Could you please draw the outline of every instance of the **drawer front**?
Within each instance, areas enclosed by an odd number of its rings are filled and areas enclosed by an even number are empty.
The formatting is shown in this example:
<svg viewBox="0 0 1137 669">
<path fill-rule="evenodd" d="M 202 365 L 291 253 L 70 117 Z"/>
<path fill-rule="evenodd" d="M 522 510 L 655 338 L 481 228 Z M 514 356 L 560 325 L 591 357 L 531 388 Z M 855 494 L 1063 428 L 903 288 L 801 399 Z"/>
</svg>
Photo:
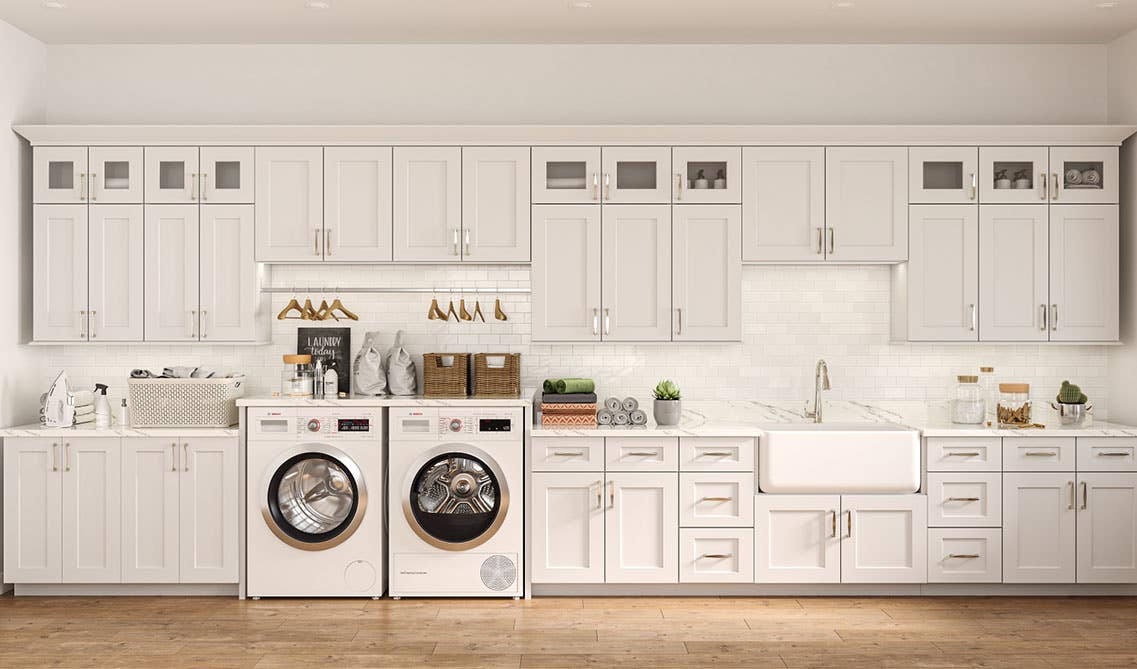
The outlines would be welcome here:
<svg viewBox="0 0 1137 669">
<path fill-rule="evenodd" d="M 1077 441 L 1077 471 L 1095 472 L 1124 471 L 1137 471 L 1137 437 L 1078 437 Z"/>
<path fill-rule="evenodd" d="M 531 453 L 532 471 L 538 472 L 561 471 L 595 472 L 603 471 L 604 440 L 600 438 L 570 437 L 533 437 L 531 441 Z"/>
<path fill-rule="evenodd" d="M 706 471 L 753 472 L 755 439 L 747 437 L 741 438 L 713 438 L 709 437 L 689 438 L 680 438 L 680 471 Z"/>
<path fill-rule="evenodd" d="M 1002 465 L 1001 439 L 997 437 L 973 437 L 953 438 L 930 437 L 926 439 L 927 453 L 927 471 L 985 471 L 996 472 L 1001 471 Z"/>
<path fill-rule="evenodd" d="M 928 583 L 998 583 L 1002 581 L 1002 530 L 997 528 L 930 528 L 928 532 Z"/>
<path fill-rule="evenodd" d="M 998 473 L 929 473 L 927 483 L 928 511 L 928 527 L 999 527 L 1002 523 L 1002 476 Z"/>
<path fill-rule="evenodd" d="M 1008 437 L 1003 439 L 1003 470 L 1010 472 L 1045 471 L 1075 471 L 1075 439 L 1071 437 L 1023 437 Z"/>
<path fill-rule="evenodd" d="M 753 475 L 749 473 L 681 473 L 680 478 L 680 527 L 753 527 L 754 489 Z"/>
<path fill-rule="evenodd" d="M 753 553 L 754 531 L 750 528 L 730 529 L 680 529 L 680 550 L 679 581 L 685 583 L 753 583 L 754 557 Z"/>
<path fill-rule="evenodd" d="M 605 439 L 606 471 L 622 472 L 645 471 L 678 471 L 678 439 L 671 437 L 658 438 L 644 437 L 610 437 Z"/>
</svg>

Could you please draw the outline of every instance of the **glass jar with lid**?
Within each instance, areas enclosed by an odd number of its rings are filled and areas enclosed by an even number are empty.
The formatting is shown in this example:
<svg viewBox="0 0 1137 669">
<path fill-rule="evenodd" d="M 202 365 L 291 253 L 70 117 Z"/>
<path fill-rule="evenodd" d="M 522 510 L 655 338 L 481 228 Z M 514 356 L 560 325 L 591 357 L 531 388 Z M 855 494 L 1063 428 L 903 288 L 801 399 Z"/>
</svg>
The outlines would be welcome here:
<svg viewBox="0 0 1137 669">
<path fill-rule="evenodd" d="M 1020 427 L 1032 424 L 1031 411 L 1031 404 L 1029 394 L 1029 384 L 1021 383 L 1001 383 L 999 387 L 999 397 L 997 409 L 997 414 L 999 426 Z"/>
<path fill-rule="evenodd" d="M 985 421 L 988 426 L 995 424 L 997 420 L 996 411 L 998 399 L 998 393 L 997 386 L 995 382 L 994 368 L 990 366 L 980 366 L 979 383 L 982 391 L 986 406 L 986 416 Z"/>
<path fill-rule="evenodd" d="M 979 377 L 975 375 L 958 375 L 957 380 L 957 385 L 954 398 L 952 402 L 952 422 L 960 424 L 982 424 L 985 418 L 986 410 L 986 402 L 982 387 L 979 383 Z"/>
<path fill-rule="evenodd" d="M 305 398 L 309 399 L 313 398 L 314 382 L 314 375 L 311 365 L 312 360 L 311 355 L 293 355 L 283 355 L 283 361 L 286 365 L 286 369 L 282 371 L 281 380 L 281 396 L 285 398 Z"/>
</svg>

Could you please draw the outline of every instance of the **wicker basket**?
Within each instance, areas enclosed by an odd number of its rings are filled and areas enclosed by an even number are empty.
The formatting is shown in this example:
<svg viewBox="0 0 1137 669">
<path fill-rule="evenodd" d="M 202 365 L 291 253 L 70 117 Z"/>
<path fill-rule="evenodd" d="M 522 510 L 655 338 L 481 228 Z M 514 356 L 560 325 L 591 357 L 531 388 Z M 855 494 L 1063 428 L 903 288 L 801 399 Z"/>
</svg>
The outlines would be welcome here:
<svg viewBox="0 0 1137 669">
<path fill-rule="evenodd" d="M 244 395 L 245 377 L 210 379 L 132 379 L 128 381 L 131 423 L 132 427 L 170 427 L 179 428 L 202 427 L 228 427 L 238 422 L 236 399 Z"/>
<path fill-rule="evenodd" d="M 424 382 L 423 395 L 429 397 L 466 397 L 468 393 L 469 365 L 469 353 L 425 353 L 423 357 L 423 374 Z"/>
<path fill-rule="evenodd" d="M 493 353 L 480 353 L 474 355 L 474 396 L 479 397 L 520 397 L 520 354 L 516 353 L 497 354 Z"/>
</svg>

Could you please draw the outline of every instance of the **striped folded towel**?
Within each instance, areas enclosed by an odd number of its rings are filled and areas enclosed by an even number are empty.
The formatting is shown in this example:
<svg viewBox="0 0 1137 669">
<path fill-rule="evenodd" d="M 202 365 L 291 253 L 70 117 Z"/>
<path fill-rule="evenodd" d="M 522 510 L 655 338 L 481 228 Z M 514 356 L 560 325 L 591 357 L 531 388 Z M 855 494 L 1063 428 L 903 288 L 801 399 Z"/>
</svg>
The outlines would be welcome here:
<svg viewBox="0 0 1137 669">
<path fill-rule="evenodd" d="M 595 427 L 597 423 L 595 414 L 542 414 L 541 421 L 542 427 L 582 427 L 586 426 Z"/>
<path fill-rule="evenodd" d="M 594 403 L 572 403 L 570 404 L 541 404 L 541 410 L 542 414 L 595 414 L 598 406 Z"/>
</svg>

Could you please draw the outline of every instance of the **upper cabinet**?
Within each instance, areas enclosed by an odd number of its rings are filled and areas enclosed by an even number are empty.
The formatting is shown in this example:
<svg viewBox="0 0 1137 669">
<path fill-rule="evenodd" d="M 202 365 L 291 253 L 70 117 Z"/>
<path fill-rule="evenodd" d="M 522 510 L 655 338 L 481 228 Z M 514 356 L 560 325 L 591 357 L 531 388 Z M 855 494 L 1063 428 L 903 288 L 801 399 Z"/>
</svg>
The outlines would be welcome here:
<svg viewBox="0 0 1137 669">
<path fill-rule="evenodd" d="M 33 232 L 33 338 L 37 341 L 87 341 L 89 331 L 88 304 L 88 208 L 81 205 L 36 205 L 34 209 Z"/>
<path fill-rule="evenodd" d="M 1119 151 L 1117 147 L 1050 147 L 1049 160 L 1051 176 L 1051 199 L 1052 203 L 1091 204 L 1113 204 L 1119 202 Z"/>
<path fill-rule="evenodd" d="M 696 204 L 702 203 L 733 204 L 742 203 L 742 149 L 738 147 L 676 147 L 672 149 L 673 181 L 673 202 Z"/>
<path fill-rule="evenodd" d="M 910 209 L 910 259 L 907 278 L 907 312 L 897 316 L 907 319 L 907 339 L 911 341 L 977 341 L 979 337 L 978 327 L 979 283 L 979 224 L 977 207 L 953 205 L 913 205 Z"/>
<path fill-rule="evenodd" d="M 86 203 L 89 197 L 88 178 L 88 148 L 84 147 L 36 147 L 33 156 L 33 201 L 37 204 L 69 204 Z"/>
<path fill-rule="evenodd" d="M 308 262 L 322 260 L 324 255 L 323 214 L 323 157 L 321 147 L 263 147 L 256 150 L 256 260 L 260 262 Z"/>
<path fill-rule="evenodd" d="M 1117 207 L 1097 205 L 1055 205 L 1050 208 L 1049 241 L 1050 341 L 1116 341 L 1119 337 L 1119 224 Z"/>
<path fill-rule="evenodd" d="M 827 260 L 843 262 L 902 262 L 908 259 L 907 189 L 908 185 L 907 149 L 903 147 L 831 147 L 826 149 L 826 222 L 825 251 Z"/>
<path fill-rule="evenodd" d="M 90 147 L 89 152 L 89 174 L 88 178 L 89 202 L 101 204 L 139 204 L 143 202 L 143 149 L 139 147 Z"/>
<path fill-rule="evenodd" d="M 670 203 L 671 197 L 668 175 L 671 163 L 671 151 L 669 147 L 605 147 L 602 151 L 602 177 L 601 181 L 602 201 L 606 203 L 628 203 L 639 204 Z"/>
<path fill-rule="evenodd" d="M 461 204 L 461 149 L 457 147 L 395 147 L 394 152 L 394 260 L 404 262 L 459 261 L 462 255 Z"/>
<path fill-rule="evenodd" d="M 741 341 L 741 228 L 740 211 L 738 205 L 680 205 L 673 208 L 672 234 L 672 303 L 675 314 L 671 338 L 676 341 Z"/>
<path fill-rule="evenodd" d="M 198 203 L 200 191 L 199 164 L 199 151 L 197 147 L 145 147 L 145 202 L 149 204 L 165 203 L 174 204 Z"/>
<path fill-rule="evenodd" d="M 532 268 L 532 340 L 537 341 L 601 341 L 600 313 L 601 305 L 601 234 L 600 207 L 572 205 L 534 205 L 533 209 Z"/>
<path fill-rule="evenodd" d="M 1049 251 L 1047 217 L 1047 207 L 1023 205 L 980 206 L 979 249 L 980 321 L 980 339 L 984 341 L 1046 341 L 1048 337 L 1048 265 Z"/>
<path fill-rule="evenodd" d="M 978 202 L 979 156 L 977 147 L 912 147 L 909 152 L 909 183 L 908 188 L 909 202 L 915 204 L 965 204 Z"/>
<path fill-rule="evenodd" d="M 250 147 L 227 147 L 201 147 L 200 152 L 200 171 L 199 176 L 200 202 L 204 204 L 254 204 L 254 149 Z"/>
<path fill-rule="evenodd" d="M 825 259 L 824 235 L 825 231 L 825 150 L 821 147 L 748 147 L 743 150 L 743 166 L 742 173 L 743 259 L 748 262 L 819 262 Z"/>
<path fill-rule="evenodd" d="M 983 204 L 1006 203 L 1032 203 L 1111 204 L 1119 202 L 1118 147 L 981 147 L 980 152 L 980 199 Z"/>
<path fill-rule="evenodd" d="M 139 204 L 143 202 L 143 149 L 138 147 L 38 147 L 34 150 L 33 167 L 33 201 L 38 204 L 72 204 L 87 203 L 110 204 Z"/>
<path fill-rule="evenodd" d="M 602 335 L 606 341 L 670 341 L 672 332 L 671 305 L 671 208 L 666 205 L 626 205 L 603 208 L 601 242 Z"/>
<path fill-rule="evenodd" d="M 324 260 L 343 262 L 383 262 L 392 260 L 392 149 L 388 147 L 326 147 L 324 151 L 323 187 L 324 207 L 323 218 Z"/>
<path fill-rule="evenodd" d="M 1049 198 L 1048 152 L 1046 147 L 980 147 L 979 152 L 980 174 L 980 201 L 985 204 L 1013 204 L 1046 203 Z"/>
<path fill-rule="evenodd" d="M 530 151 L 528 147 L 464 147 L 462 152 L 462 259 L 466 262 L 530 262 Z"/>
<path fill-rule="evenodd" d="M 532 147 L 532 203 L 537 204 L 572 204 L 600 202 L 601 160 L 601 151 L 599 147 Z"/>
</svg>

